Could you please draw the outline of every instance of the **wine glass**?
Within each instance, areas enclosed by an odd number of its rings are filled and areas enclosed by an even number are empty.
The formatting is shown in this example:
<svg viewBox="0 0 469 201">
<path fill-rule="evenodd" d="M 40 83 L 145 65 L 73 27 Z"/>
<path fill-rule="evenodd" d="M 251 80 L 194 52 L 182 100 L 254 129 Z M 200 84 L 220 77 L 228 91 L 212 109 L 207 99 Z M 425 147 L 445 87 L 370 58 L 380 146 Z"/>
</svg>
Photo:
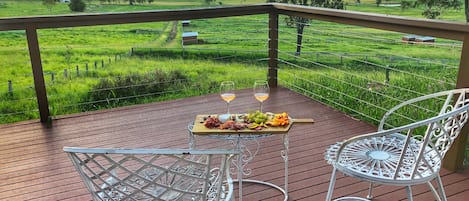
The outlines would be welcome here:
<svg viewBox="0 0 469 201">
<path fill-rule="evenodd" d="M 230 114 L 229 107 L 229 103 L 234 100 L 236 96 L 235 93 L 235 86 L 233 81 L 223 81 L 220 86 L 220 95 L 223 100 L 227 102 L 227 114 Z"/>
<path fill-rule="evenodd" d="M 253 89 L 254 91 L 254 96 L 260 103 L 260 112 L 262 112 L 262 103 L 269 98 L 269 95 L 270 89 L 267 81 L 257 80 L 259 81 L 255 81 Z"/>
</svg>

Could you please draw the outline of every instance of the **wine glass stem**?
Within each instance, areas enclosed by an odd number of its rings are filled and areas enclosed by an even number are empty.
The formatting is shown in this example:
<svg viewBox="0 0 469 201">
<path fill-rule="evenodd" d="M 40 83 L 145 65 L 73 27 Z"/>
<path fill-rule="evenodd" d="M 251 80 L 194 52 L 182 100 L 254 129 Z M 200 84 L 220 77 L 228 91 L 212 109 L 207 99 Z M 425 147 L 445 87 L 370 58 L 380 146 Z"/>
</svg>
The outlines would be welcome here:
<svg viewBox="0 0 469 201">
<path fill-rule="evenodd" d="M 230 114 L 229 107 L 229 102 L 227 102 L 227 114 Z"/>
<path fill-rule="evenodd" d="M 262 102 L 260 102 L 260 112 L 262 112 Z"/>
</svg>

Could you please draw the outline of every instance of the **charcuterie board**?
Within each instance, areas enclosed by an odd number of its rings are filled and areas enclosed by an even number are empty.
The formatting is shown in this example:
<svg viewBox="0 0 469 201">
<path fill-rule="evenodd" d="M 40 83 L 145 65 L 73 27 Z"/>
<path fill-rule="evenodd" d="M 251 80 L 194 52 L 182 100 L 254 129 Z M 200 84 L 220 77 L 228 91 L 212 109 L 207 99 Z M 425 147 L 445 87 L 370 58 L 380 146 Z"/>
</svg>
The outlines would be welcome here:
<svg viewBox="0 0 469 201">
<path fill-rule="evenodd" d="M 198 135 L 222 134 L 284 134 L 288 132 L 291 127 L 293 123 L 312 123 L 315 121 L 312 119 L 294 119 L 290 118 L 290 122 L 288 125 L 280 126 L 267 126 L 261 129 L 252 129 L 246 128 L 237 130 L 229 129 L 212 128 L 208 128 L 204 125 L 206 118 L 213 117 L 217 118 L 218 114 L 201 114 L 196 116 L 192 130 L 192 133 Z M 233 119 L 236 119 L 238 116 L 235 114 L 233 114 Z M 243 114 L 238 114 L 241 115 Z"/>
</svg>

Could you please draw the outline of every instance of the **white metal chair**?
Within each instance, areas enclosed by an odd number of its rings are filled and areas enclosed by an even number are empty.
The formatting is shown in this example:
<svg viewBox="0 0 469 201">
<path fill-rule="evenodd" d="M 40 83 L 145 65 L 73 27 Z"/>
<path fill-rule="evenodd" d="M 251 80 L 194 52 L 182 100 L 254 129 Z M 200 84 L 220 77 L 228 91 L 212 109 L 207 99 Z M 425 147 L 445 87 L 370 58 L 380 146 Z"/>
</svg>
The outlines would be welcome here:
<svg viewBox="0 0 469 201">
<path fill-rule="evenodd" d="M 345 174 L 370 183 L 367 199 L 372 199 L 372 188 L 374 184 L 405 186 L 407 191 L 408 200 L 412 200 L 411 186 L 427 183 L 431 190 L 436 200 L 447 200 L 439 173 L 443 158 L 467 121 L 469 106 L 469 89 L 457 89 L 424 96 L 406 101 L 389 110 L 382 118 L 377 132 L 357 136 L 335 144 L 327 149 L 325 155 L 327 162 L 333 166 L 333 170 L 326 200 L 331 201 L 336 178 L 336 170 Z M 408 114 L 415 114 L 417 110 L 424 111 L 428 114 L 432 112 L 427 107 L 435 107 L 440 109 L 432 117 L 388 129 L 383 129 L 395 123 L 399 123 L 399 119 L 410 119 Z M 438 192 L 431 182 L 435 178 L 437 182 Z"/>
<path fill-rule="evenodd" d="M 232 159 L 239 152 L 228 150 L 180 150 L 158 149 L 109 149 L 64 147 L 65 150 L 95 201 L 132 200 L 189 200 L 194 201 L 217 200 L 233 200 L 233 182 L 230 176 L 230 163 Z"/>
</svg>

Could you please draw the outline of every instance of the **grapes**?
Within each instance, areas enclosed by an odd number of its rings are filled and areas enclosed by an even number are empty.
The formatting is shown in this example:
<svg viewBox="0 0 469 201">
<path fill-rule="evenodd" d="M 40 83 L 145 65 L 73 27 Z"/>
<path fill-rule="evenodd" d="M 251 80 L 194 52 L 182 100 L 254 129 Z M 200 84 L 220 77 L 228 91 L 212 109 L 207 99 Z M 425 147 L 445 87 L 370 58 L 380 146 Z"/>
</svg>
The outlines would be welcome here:
<svg viewBox="0 0 469 201">
<path fill-rule="evenodd" d="M 257 111 L 253 113 L 249 113 L 247 116 L 247 122 L 250 123 L 254 123 L 261 124 L 267 122 L 269 118 L 267 114 L 263 113 L 259 112 L 261 111 Z"/>
</svg>

